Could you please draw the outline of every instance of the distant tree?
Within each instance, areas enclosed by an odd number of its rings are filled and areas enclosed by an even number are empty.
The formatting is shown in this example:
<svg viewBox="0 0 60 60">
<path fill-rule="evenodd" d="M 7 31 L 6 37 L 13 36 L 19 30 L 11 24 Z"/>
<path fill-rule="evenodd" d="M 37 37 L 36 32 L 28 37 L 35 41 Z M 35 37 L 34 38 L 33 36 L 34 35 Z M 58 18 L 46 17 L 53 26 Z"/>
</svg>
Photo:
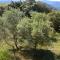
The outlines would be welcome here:
<svg viewBox="0 0 60 60">
<path fill-rule="evenodd" d="M 26 0 L 26 2 L 31 4 L 35 2 L 35 0 Z"/>
<path fill-rule="evenodd" d="M 17 26 L 17 28 L 20 38 L 19 36 L 20 40 L 24 41 L 22 42 L 27 41 L 29 45 L 30 46 L 31 46 L 36 49 L 37 48 L 38 44 L 43 45 L 49 45 L 53 42 L 51 41 L 55 41 L 57 40 L 53 37 L 54 36 L 49 34 L 51 33 L 53 34 L 53 28 L 50 27 L 49 17 L 45 14 L 43 13 L 44 14 L 40 13 L 34 13 L 33 15 L 32 13 L 32 18 L 31 19 L 27 18 L 23 18 L 19 23 Z M 50 33 L 49 33 L 49 32 L 50 32 Z"/>
<path fill-rule="evenodd" d="M 41 2 L 42 1 L 37 2 L 34 0 L 27 0 L 23 2 L 19 1 L 21 2 L 12 2 L 7 6 L 9 6 L 15 9 L 19 8 L 21 12 L 22 11 L 23 11 L 25 15 L 26 16 L 30 18 L 31 18 L 31 16 L 30 12 L 33 11 L 44 13 L 48 13 L 52 11 L 52 9 L 48 4 Z"/>
<path fill-rule="evenodd" d="M 18 7 L 19 9 L 22 3 L 21 1 L 15 2 L 12 1 L 9 5 L 8 3 L 8 7 L 16 8 L 17 9 Z"/>
<path fill-rule="evenodd" d="M 60 12 L 56 11 L 49 13 L 50 19 L 51 22 L 52 20 L 52 26 L 55 30 L 55 31 L 60 33 Z"/>
<path fill-rule="evenodd" d="M 32 10 L 34 11 L 41 12 L 44 13 L 42 12 L 48 13 L 53 10 L 51 8 L 48 4 L 47 4 L 40 1 L 38 2 L 37 2 L 32 5 Z"/>
<path fill-rule="evenodd" d="M 1 6 L 0 9 L 0 15 L 1 17 L 4 12 L 5 8 Z"/>
</svg>

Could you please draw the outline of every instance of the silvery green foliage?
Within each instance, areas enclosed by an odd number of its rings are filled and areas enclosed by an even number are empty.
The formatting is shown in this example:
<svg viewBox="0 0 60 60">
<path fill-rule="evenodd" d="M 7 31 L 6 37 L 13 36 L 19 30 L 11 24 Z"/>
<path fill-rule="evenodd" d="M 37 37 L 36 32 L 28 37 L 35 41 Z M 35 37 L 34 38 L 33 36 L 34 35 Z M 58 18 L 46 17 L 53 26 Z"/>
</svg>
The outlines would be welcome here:
<svg viewBox="0 0 60 60">
<path fill-rule="evenodd" d="M 18 34 L 17 34 L 17 25 L 21 19 L 21 18 L 23 18 L 23 13 L 18 10 L 14 9 L 4 12 L 3 16 L 2 16 L 2 20 L 5 21 L 3 23 L 4 24 L 4 30 L 5 30 L 5 33 L 4 36 L 5 36 L 6 40 L 9 40 L 7 42 L 9 42 L 10 45 L 10 42 L 11 42 L 11 44 L 14 43 L 13 46 L 15 43 L 17 44 L 16 42 L 18 38 L 17 37 L 18 37 Z M 9 41 L 11 41 L 9 42 Z M 16 41 L 15 41 L 16 40 Z"/>
<path fill-rule="evenodd" d="M 31 19 L 27 18 L 27 17 L 22 19 L 17 26 L 17 28 L 20 38 L 20 40 L 27 41 L 29 45 L 31 45 L 35 47 L 36 48 L 38 44 L 43 45 L 50 45 L 51 42 L 56 40 L 54 38 L 52 35 L 49 34 L 52 33 L 53 35 L 54 29 L 50 26 L 51 22 L 49 20 L 49 16 L 44 13 L 38 13 L 34 12 L 36 13 L 32 13 L 32 18 Z"/>
</svg>

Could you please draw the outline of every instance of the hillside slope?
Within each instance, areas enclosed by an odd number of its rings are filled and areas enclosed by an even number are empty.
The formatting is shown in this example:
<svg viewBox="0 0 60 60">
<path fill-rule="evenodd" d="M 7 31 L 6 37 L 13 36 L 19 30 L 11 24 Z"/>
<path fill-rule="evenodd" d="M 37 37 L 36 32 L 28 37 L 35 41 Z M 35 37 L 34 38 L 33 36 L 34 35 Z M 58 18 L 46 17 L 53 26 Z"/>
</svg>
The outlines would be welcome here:
<svg viewBox="0 0 60 60">
<path fill-rule="evenodd" d="M 50 5 L 58 10 L 60 10 L 60 2 L 54 1 L 43 1 L 46 3 Z"/>
</svg>

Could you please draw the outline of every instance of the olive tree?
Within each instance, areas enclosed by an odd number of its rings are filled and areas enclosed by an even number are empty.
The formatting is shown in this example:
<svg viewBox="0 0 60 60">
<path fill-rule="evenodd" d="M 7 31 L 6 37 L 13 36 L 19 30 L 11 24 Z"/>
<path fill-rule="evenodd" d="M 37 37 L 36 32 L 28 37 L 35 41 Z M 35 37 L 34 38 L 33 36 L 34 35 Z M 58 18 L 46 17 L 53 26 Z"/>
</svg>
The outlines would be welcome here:
<svg viewBox="0 0 60 60">
<path fill-rule="evenodd" d="M 23 18 L 23 13 L 15 9 L 15 11 L 13 8 L 12 10 L 6 11 L 3 15 L 4 24 L 3 22 L 4 26 L 5 34 L 4 35 L 7 43 L 11 46 L 14 46 L 17 50 L 18 46 L 18 42 L 17 44 L 18 37 L 17 39 L 18 36 L 17 31 L 17 26 L 18 22 L 22 19 L 20 18 Z"/>
<path fill-rule="evenodd" d="M 30 45 L 28 46 L 31 46 L 36 49 L 39 43 L 39 45 L 50 45 L 53 41 L 57 41 L 56 40 L 53 36 L 54 29 L 50 26 L 51 22 L 49 20 L 49 16 L 44 13 L 43 14 L 41 13 L 32 13 L 32 18 L 30 19 L 26 17 L 21 20 L 17 26 L 17 28 L 20 38 L 19 36 L 19 40 L 22 40 L 23 42 L 26 41 L 28 41 L 26 42 Z M 51 34 L 50 35 L 50 33 L 51 33 Z"/>
</svg>

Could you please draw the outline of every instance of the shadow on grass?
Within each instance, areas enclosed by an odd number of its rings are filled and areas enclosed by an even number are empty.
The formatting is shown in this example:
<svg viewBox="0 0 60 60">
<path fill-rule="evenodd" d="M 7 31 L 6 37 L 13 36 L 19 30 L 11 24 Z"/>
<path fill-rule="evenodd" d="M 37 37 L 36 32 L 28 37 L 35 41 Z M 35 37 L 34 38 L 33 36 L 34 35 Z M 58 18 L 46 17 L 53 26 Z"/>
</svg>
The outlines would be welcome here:
<svg viewBox="0 0 60 60">
<path fill-rule="evenodd" d="M 60 55 L 57 55 L 57 60 L 60 60 Z"/>
<path fill-rule="evenodd" d="M 31 58 L 33 60 L 55 60 L 55 54 L 49 50 L 47 50 L 39 49 L 41 50 L 35 49 L 24 50 L 26 49 L 22 50 L 21 51 L 23 55 L 23 56 L 27 57 L 26 56 Z"/>
</svg>

